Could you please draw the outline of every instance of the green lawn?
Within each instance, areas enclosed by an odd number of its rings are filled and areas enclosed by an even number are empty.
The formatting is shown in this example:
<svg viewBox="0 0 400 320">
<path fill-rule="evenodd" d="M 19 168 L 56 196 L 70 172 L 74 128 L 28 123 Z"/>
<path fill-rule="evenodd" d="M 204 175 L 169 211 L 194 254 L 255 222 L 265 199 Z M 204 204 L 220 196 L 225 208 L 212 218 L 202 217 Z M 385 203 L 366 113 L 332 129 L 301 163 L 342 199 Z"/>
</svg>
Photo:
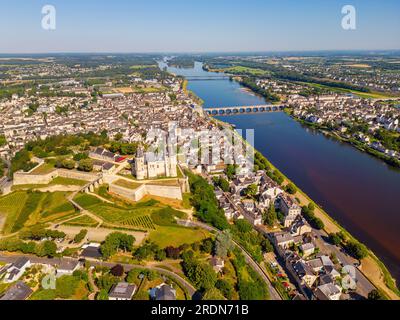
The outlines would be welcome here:
<svg viewBox="0 0 400 320">
<path fill-rule="evenodd" d="M 209 237 L 210 235 L 206 230 L 189 228 L 177 226 L 157 226 L 155 231 L 151 231 L 149 239 L 157 244 L 162 248 L 170 246 L 178 247 L 183 244 L 189 244 L 200 241 Z"/>
<path fill-rule="evenodd" d="M 43 163 L 43 164 L 36 167 L 31 173 L 34 174 L 46 174 L 51 172 L 55 170 L 55 168 L 53 164 L 47 163 Z"/>
<path fill-rule="evenodd" d="M 134 190 L 141 186 L 141 184 L 126 180 L 122 179 L 119 179 L 115 181 L 114 180 L 113 184 L 118 186 Z"/>
</svg>

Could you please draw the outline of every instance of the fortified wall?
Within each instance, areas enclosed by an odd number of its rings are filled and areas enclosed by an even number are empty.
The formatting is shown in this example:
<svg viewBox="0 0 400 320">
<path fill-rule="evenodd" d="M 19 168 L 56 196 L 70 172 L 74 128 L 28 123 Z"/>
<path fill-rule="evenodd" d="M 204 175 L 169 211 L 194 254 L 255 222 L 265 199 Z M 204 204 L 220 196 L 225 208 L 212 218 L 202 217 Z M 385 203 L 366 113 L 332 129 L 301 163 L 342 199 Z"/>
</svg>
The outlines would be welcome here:
<svg viewBox="0 0 400 320">
<path fill-rule="evenodd" d="M 149 195 L 180 200 L 182 200 L 182 191 L 180 186 L 171 186 L 161 185 L 143 184 L 135 189 L 131 189 L 127 188 L 114 184 L 110 184 L 109 189 L 110 192 L 136 202 L 141 200 L 144 196 Z"/>
<path fill-rule="evenodd" d="M 97 177 L 97 175 L 93 173 L 89 173 L 81 172 L 74 170 L 59 169 L 55 169 L 49 173 L 41 174 L 34 174 L 32 173 L 37 167 L 28 172 L 24 172 L 20 171 L 14 173 L 13 178 L 13 185 L 17 185 L 36 184 L 40 185 L 41 184 L 45 185 L 50 183 L 54 178 L 60 177 L 80 180 L 91 181 Z"/>
</svg>

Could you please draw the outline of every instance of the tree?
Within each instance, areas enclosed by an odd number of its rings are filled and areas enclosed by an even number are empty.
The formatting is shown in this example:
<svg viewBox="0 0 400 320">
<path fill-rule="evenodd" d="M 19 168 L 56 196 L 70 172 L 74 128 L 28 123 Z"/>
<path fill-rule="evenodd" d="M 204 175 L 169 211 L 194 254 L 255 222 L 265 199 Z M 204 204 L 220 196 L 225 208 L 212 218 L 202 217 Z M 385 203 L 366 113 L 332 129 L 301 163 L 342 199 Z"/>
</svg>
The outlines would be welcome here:
<svg viewBox="0 0 400 320">
<path fill-rule="evenodd" d="M 194 256 L 194 252 L 190 250 L 183 253 L 182 256 L 183 261 L 182 262 L 183 270 L 185 274 L 194 285 L 199 289 L 203 290 L 207 290 L 213 288 L 217 280 L 217 276 L 210 264 L 198 261 Z"/>
<path fill-rule="evenodd" d="M 368 255 L 368 250 L 364 245 L 359 242 L 355 240 L 349 240 L 346 245 L 346 248 L 349 253 L 355 258 L 359 260 L 363 260 L 362 259 L 367 257 Z"/>
<path fill-rule="evenodd" d="M 76 164 L 75 165 L 75 161 L 70 159 L 64 159 L 61 164 L 63 168 L 70 170 L 74 169 Z"/>
<path fill-rule="evenodd" d="M 248 186 L 245 190 L 245 195 L 248 197 L 253 197 L 257 195 L 258 190 L 258 186 L 256 184 L 252 184 Z"/>
<path fill-rule="evenodd" d="M 273 252 L 274 248 L 270 241 L 266 238 L 262 241 L 261 246 L 264 252 Z"/>
<path fill-rule="evenodd" d="M 193 196 L 191 200 L 193 205 L 196 210 L 196 214 L 199 219 L 204 222 L 210 224 L 216 228 L 222 230 L 229 228 L 229 225 L 227 220 L 222 209 L 219 208 L 218 202 L 215 196 L 213 186 L 209 184 L 205 179 L 199 176 L 189 173 L 188 174 L 191 191 Z"/>
<path fill-rule="evenodd" d="M 75 235 L 74 240 L 75 243 L 80 243 L 86 236 L 88 232 L 88 230 L 84 229 L 82 229 L 79 233 Z"/>
<path fill-rule="evenodd" d="M 386 300 L 386 298 L 382 291 L 378 290 L 379 289 L 375 289 L 370 292 L 369 292 L 368 296 L 368 300 Z"/>
<path fill-rule="evenodd" d="M 226 168 L 225 172 L 229 180 L 233 180 L 236 174 L 237 169 L 237 165 L 228 164 Z"/>
<path fill-rule="evenodd" d="M 100 290 L 96 297 L 96 300 L 109 300 L 109 298 L 108 294 L 106 290 L 102 289 L 103 290 Z"/>
<path fill-rule="evenodd" d="M 311 202 L 308 204 L 308 208 L 312 213 L 315 209 L 315 204 Z"/>
<path fill-rule="evenodd" d="M 161 250 L 159 246 L 153 242 L 149 241 L 146 241 L 142 246 L 136 249 L 133 255 L 135 258 L 139 260 L 154 259 L 157 253 Z"/>
<path fill-rule="evenodd" d="M 99 277 L 96 282 L 97 286 L 101 289 L 103 289 L 107 292 L 109 292 L 113 285 L 117 284 L 120 280 L 119 278 L 114 276 L 110 274 L 104 274 Z"/>
<path fill-rule="evenodd" d="M 264 220 L 267 225 L 271 227 L 273 227 L 274 226 L 276 221 L 277 221 L 277 215 L 274 204 L 272 203 L 271 203 L 266 213 L 265 214 Z"/>
<path fill-rule="evenodd" d="M 232 284 L 226 280 L 222 279 L 220 279 L 216 282 L 215 286 L 223 295 L 226 299 L 231 300 L 233 299 L 233 297 L 235 290 Z"/>
<path fill-rule="evenodd" d="M 202 300 L 216 300 L 214 301 L 221 300 L 225 300 L 225 299 L 222 293 L 216 288 L 211 288 L 207 290 L 206 290 L 204 294 L 203 295 Z"/>
<path fill-rule="evenodd" d="M 165 260 L 167 256 L 165 250 L 161 249 L 157 251 L 155 255 L 155 260 L 160 261 L 161 261 Z"/>
<path fill-rule="evenodd" d="M 181 253 L 181 249 L 180 248 L 176 248 L 171 246 L 169 246 L 165 248 L 166 256 L 171 259 L 179 259 Z M 211 248 L 210 251 L 211 253 Z"/>
<path fill-rule="evenodd" d="M 293 195 L 297 193 L 297 188 L 291 183 L 290 183 L 286 186 L 286 190 L 288 193 Z"/>
<path fill-rule="evenodd" d="M 232 236 L 229 230 L 224 230 L 217 235 L 215 243 L 215 253 L 218 257 L 225 258 L 227 257 L 228 251 L 232 250 L 233 245 L 232 240 Z"/>
<path fill-rule="evenodd" d="M 93 160 L 89 159 L 82 159 L 81 161 L 80 159 L 78 166 L 78 170 L 86 172 L 91 172 L 93 169 Z"/>
<path fill-rule="evenodd" d="M 339 236 L 339 235 L 335 233 L 331 233 L 329 236 L 329 239 L 332 244 L 337 246 L 341 244 L 342 240 Z"/>
<path fill-rule="evenodd" d="M 230 186 L 229 181 L 221 177 L 215 177 L 215 182 L 224 192 L 228 192 L 230 188 Z"/>
<path fill-rule="evenodd" d="M 128 251 L 132 251 L 134 242 L 135 242 L 135 238 L 133 236 L 118 232 L 113 232 L 107 236 L 105 240 L 100 247 L 100 250 L 104 258 L 108 258 L 114 254 L 119 250 Z"/>
<path fill-rule="evenodd" d="M 115 266 L 111 268 L 110 272 L 113 276 L 118 277 L 122 277 L 124 274 L 124 267 L 122 265 L 119 264 L 115 265 Z"/>
<path fill-rule="evenodd" d="M 211 253 L 214 246 L 213 240 L 209 238 L 203 240 L 201 246 L 200 245 L 200 250 L 205 253 L 209 254 Z"/>
<path fill-rule="evenodd" d="M 84 153 L 78 153 L 73 156 L 73 160 L 77 161 L 81 161 L 81 160 L 89 158 L 88 157 L 88 153 L 86 152 Z"/>
<path fill-rule="evenodd" d="M 57 245 L 52 241 L 45 241 L 41 243 L 36 247 L 36 254 L 40 257 L 48 256 L 49 257 L 54 257 L 56 254 L 57 249 Z"/>
<path fill-rule="evenodd" d="M 240 220 L 235 221 L 235 225 L 239 231 L 239 232 L 243 233 L 247 233 L 253 230 L 253 228 L 252 226 L 248 221 L 243 219 L 238 219 Z"/>
<path fill-rule="evenodd" d="M 321 230 L 325 228 L 323 227 L 325 227 L 323 222 L 320 218 L 314 217 L 314 218 L 311 222 L 316 229 Z"/>
</svg>

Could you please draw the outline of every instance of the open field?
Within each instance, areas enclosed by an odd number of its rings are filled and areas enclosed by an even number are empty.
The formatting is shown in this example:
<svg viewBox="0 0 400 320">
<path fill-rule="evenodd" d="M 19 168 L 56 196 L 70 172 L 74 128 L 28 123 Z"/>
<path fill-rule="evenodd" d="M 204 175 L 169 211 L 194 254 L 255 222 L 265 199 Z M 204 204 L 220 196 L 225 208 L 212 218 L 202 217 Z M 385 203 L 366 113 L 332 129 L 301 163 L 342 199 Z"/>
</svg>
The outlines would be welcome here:
<svg viewBox="0 0 400 320">
<path fill-rule="evenodd" d="M 51 172 L 55 170 L 55 169 L 54 165 L 48 163 L 44 163 L 40 165 L 33 169 L 31 173 L 34 174 L 46 174 Z"/>
<path fill-rule="evenodd" d="M 316 88 L 328 89 L 334 92 L 343 93 L 350 93 L 366 99 L 386 99 L 395 98 L 399 96 L 396 96 L 384 93 L 376 92 L 364 92 L 342 88 L 332 87 L 324 85 L 307 82 L 299 82 Z"/>
<path fill-rule="evenodd" d="M 47 222 L 75 212 L 75 210 L 71 204 L 67 201 L 68 192 L 59 192 L 49 193 L 35 192 L 17 191 L 1 198 L 0 199 L 0 210 L 5 218 L 3 233 L 7 234 L 16 232 L 27 226 L 31 226 L 43 222 Z"/>
<path fill-rule="evenodd" d="M 149 239 L 157 244 L 162 248 L 169 246 L 173 246 L 177 247 L 183 244 L 190 244 L 207 238 L 211 235 L 207 231 L 200 229 L 196 229 L 177 226 L 157 226 L 155 230 L 150 232 L 150 236 Z"/>
<path fill-rule="evenodd" d="M 352 64 L 346 65 L 347 67 L 358 68 L 371 68 L 371 66 L 367 64 L 363 64 L 361 63 L 359 64 Z"/>
<path fill-rule="evenodd" d="M 126 188 L 134 190 L 141 186 L 141 184 L 133 182 L 123 179 L 119 179 L 115 181 L 114 180 L 113 184 Z"/>
<path fill-rule="evenodd" d="M 222 70 L 227 73 L 238 74 L 247 74 L 255 76 L 260 76 L 268 74 L 270 72 L 261 69 L 245 67 L 241 66 L 233 66 L 235 67 L 230 67 Z"/>
</svg>

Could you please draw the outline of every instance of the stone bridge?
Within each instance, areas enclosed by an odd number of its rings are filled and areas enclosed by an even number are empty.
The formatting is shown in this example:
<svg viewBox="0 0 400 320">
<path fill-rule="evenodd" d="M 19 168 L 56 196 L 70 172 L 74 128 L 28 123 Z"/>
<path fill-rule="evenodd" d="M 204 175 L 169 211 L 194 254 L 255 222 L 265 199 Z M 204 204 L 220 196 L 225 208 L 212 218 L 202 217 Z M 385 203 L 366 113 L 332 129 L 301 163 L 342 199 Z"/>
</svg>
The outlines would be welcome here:
<svg viewBox="0 0 400 320">
<path fill-rule="evenodd" d="M 278 112 L 282 112 L 285 107 L 285 105 L 260 105 L 256 106 L 243 106 L 221 107 L 216 107 L 204 109 L 205 112 L 210 115 L 233 115 L 244 114 L 259 113 Z"/>
<path fill-rule="evenodd" d="M 80 191 L 85 193 L 94 192 L 94 190 L 104 183 L 103 174 L 96 179 L 90 182 L 83 187 L 82 188 Z"/>
</svg>

